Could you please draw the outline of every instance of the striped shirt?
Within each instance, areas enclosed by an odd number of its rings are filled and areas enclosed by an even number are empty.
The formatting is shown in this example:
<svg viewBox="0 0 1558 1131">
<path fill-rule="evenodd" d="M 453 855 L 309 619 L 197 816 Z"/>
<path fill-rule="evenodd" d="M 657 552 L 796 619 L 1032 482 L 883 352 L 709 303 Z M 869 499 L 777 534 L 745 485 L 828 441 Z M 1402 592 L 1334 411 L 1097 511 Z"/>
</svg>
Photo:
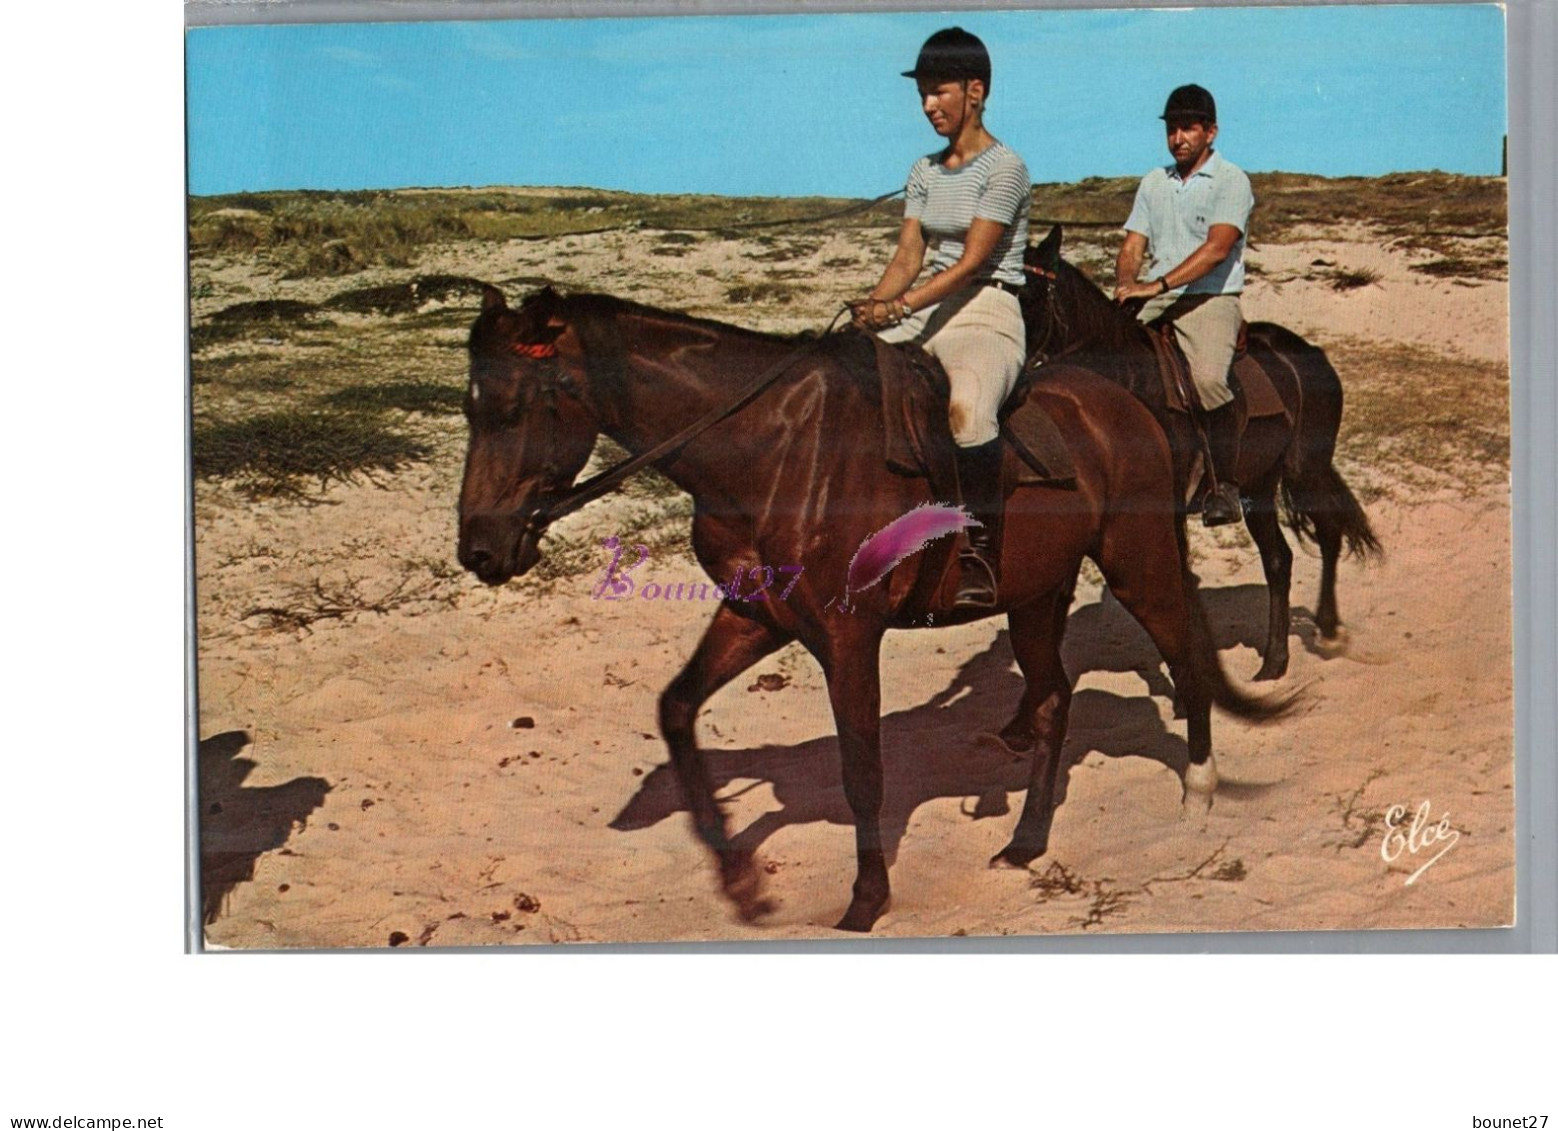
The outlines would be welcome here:
<svg viewBox="0 0 1558 1131">
<path fill-rule="evenodd" d="M 1026 166 L 1016 151 L 997 141 L 959 169 L 947 169 L 939 160 L 941 152 L 920 158 L 911 169 L 906 188 L 905 218 L 918 219 L 928 245 L 932 270 L 941 271 L 954 265 L 962 257 L 967 230 L 975 218 L 987 219 L 1006 226 L 994 250 L 975 278 L 975 282 L 993 279 L 1019 286 L 1024 282 L 1023 253 L 1027 243 L 1031 183 Z"/>
</svg>

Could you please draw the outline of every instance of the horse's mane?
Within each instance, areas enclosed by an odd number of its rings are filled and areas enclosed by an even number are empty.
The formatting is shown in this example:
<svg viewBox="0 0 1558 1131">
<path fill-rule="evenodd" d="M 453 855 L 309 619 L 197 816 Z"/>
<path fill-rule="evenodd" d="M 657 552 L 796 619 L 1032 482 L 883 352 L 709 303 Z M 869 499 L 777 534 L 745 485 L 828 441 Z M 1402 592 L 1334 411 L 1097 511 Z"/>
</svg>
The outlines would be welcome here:
<svg viewBox="0 0 1558 1131">
<path fill-rule="evenodd" d="M 775 343 L 785 343 L 815 335 L 810 331 L 789 335 L 760 331 L 721 321 L 657 307 L 612 295 L 594 292 L 582 292 L 569 296 L 561 301 L 571 321 L 614 317 L 625 314 L 672 322 L 722 335 L 731 334 L 751 340 Z"/>
<path fill-rule="evenodd" d="M 563 322 L 574 328 L 587 356 L 592 386 L 601 408 L 618 402 L 625 394 L 628 351 L 621 324 L 623 316 L 686 327 L 711 339 L 726 339 L 782 347 L 818 337 L 814 332 L 789 335 L 766 333 L 602 293 L 580 292 L 564 296 L 548 287 L 527 296 L 515 310 L 484 311 L 473 327 L 470 342 L 473 354 L 501 355 L 515 345 L 545 345 L 558 337 Z M 841 335 L 838 349 L 850 345 L 841 339 L 857 336 Z M 824 348 L 835 348 L 831 341 Z"/>
<path fill-rule="evenodd" d="M 1116 304 L 1102 289 L 1077 267 L 1061 259 L 1055 285 L 1058 299 L 1066 304 L 1065 317 L 1069 324 L 1069 345 L 1119 350 L 1150 348 L 1146 330 L 1133 315 Z"/>
<path fill-rule="evenodd" d="M 1050 318 L 1054 319 L 1061 336 L 1059 353 L 1051 356 L 1052 361 L 1065 360 L 1095 368 L 1100 374 L 1122 385 L 1151 408 L 1161 406 L 1164 394 L 1157 375 L 1157 362 L 1149 331 L 1130 311 L 1119 306 L 1081 270 L 1061 258 L 1052 285 Z"/>
</svg>

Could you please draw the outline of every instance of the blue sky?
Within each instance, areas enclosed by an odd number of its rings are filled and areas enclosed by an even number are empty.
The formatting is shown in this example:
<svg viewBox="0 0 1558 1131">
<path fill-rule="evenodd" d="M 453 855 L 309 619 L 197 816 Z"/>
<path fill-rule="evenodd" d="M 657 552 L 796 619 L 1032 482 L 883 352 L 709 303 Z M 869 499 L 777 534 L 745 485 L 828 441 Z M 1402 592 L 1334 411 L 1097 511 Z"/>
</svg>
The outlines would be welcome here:
<svg viewBox="0 0 1558 1131">
<path fill-rule="evenodd" d="M 994 73 L 987 125 L 1023 155 L 1035 182 L 1136 174 L 1166 158 L 1158 115 L 1171 87 L 1194 80 L 1211 89 L 1219 102 L 1220 151 L 1247 169 L 1357 176 L 1426 169 L 1496 175 L 1505 128 L 1504 13 L 1494 5 L 797 15 L 194 28 L 187 33 L 189 188 L 197 194 L 275 189 L 482 185 L 578 185 L 648 192 L 869 196 L 899 188 L 914 156 L 937 147 L 905 71 L 928 33 L 955 21 L 980 35 L 992 52 Z"/>
</svg>

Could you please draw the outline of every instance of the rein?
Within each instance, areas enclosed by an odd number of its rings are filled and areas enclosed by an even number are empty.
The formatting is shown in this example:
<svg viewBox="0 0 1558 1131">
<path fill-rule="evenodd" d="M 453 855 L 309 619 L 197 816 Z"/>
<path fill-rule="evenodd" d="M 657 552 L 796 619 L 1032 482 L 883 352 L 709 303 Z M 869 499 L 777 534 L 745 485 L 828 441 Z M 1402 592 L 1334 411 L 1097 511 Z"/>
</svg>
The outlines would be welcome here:
<svg viewBox="0 0 1558 1131">
<path fill-rule="evenodd" d="M 835 317 L 823 334 L 793 350 L 741 387 L 733 400 L 712 409 L 677 433 L 642 453 L 631 457 L 603 471 L 561 496 L 539 506 L 526 523 L 525 531 L 538 536 L 553 521 L 578 509 L 609 491 L 619 483 L 646 466 L 677 450 L 708 429 L 738 411 L 773 383 L 798 361 L 819 349 L 849 309 L 846 304 Z M 550 357 L 556 354 L 556 345 L 529 345 L 516 343 L 511 349 L 525 357 Z"/>
<path fill-rule="evenodd" d="M 1034 279 L 1034 286 L 1043 290 L 1045 315 L 1043 339 L 1031 350 L 1024 368 L 1030 371 L 1038 368 L 1051 359 L 1047 349 L 1059 330 L 1062 334 L 1068 329 L 1057 305 L 1054 285 L 1058 274 L 1039 267 L 1024 264 L 1023 271 Z"/>
</svg>

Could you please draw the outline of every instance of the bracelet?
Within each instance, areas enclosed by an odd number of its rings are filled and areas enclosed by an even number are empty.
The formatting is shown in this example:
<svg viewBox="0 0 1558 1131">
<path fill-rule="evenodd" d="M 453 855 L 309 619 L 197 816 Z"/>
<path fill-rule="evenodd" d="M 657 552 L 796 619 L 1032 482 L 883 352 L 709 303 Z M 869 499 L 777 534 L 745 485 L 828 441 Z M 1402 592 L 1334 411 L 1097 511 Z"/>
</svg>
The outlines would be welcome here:
<svg viewBox="0 0 1558 1131">
<path fill-rule="evenodd" d="M 1166 294 L 1171 289 L 1167 281 L 1167 274 L 1159 277 L 1158 282 L 1160 285 L 1159 295 Z"/>
</svg>

